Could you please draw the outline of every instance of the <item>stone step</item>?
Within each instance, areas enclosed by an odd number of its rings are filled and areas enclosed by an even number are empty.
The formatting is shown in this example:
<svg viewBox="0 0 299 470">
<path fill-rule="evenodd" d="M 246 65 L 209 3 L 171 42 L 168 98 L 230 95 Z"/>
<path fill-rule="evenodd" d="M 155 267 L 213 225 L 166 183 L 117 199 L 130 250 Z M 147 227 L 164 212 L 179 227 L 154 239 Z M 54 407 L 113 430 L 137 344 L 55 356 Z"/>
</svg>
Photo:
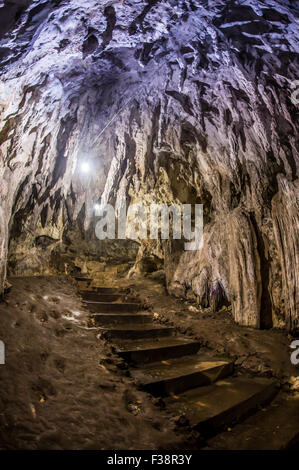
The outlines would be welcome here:
<svg viewBox="0 0 299 470">
<path fill-rule="evenodd" d="M 152 338 L 157 338 L 170 336 L 174 334 L 175 330 L 174 328 L 167 327 L 153 324 L 145 325 L 141 324 L 137 324 L 133 325 L 128 324 L 126 325 L 121 325 L 109 327 L 102 327 L 99 331 L 104 333 L 109 338 L 133 339 Z"/>
<path fill-rule="evenodd" d="M 107 287 L 101 286 L 103 287 L 98 287 L 91 285 L 86 290 L 86 288 L 79 290 L 79 294 L 82 295 L 84 295 L 85 293 L 89 293 L 108 294 L 113 294 L 117 295 L 121 293 L 119 289 L 116 287 Z"/>
<path fill-rule="evenodd" d="M 211 439 L 208 443 L 207 449 L 220 450 L 274 450 L 299 449 L 299 394 L 296 395 L 278 396 L 272 403 L 247 419 L 241 424 L 234 427 L 230 433 L 220 433 L 216 437 Z"/>
<path fill-rule="evenodd" d="M 111 325 L 136 324 L 147 324 L 152 322 L 154 318 L 152 314 L 138 314 L 132 313 L 134 314 L 126 313 L 103 313 L 97 314 L 91 314 L 94 320 L 96 325 L 103 326 Z"/>
<path fill-rule="evenodd" d="M 274 397 L 277 392 L 276 381 L 262 378 L 238 378 L 240 377 L 221 380 L 210 386 L 197 388 L 180 395 L 166 399 L 167 411 L 173 414 L 186 416 L 191 426 L 197 430 L 204 436 L 210 436 L 219 430 L 232 425 L 241 420 L 247 417 L 259 407 L 270 401 Z"/>
<path fill-rule="evenodd" d="M 85 291 L 87 292 L 80 293 L 80 294 L 83 299 L 84 300 L 96 302 L 114 302 L 118 300 L 120 301 L 124 301 L 126 297 L 124 294 L 118 293 L 110 294 L 93 292 L 91 291 Z"/>
<path fill-rule="evenodd" d="M 140 311 L 142 309 L 142 305 L 138 303 L 120 302 L 111 303 L 107 302 L 84 301 L 84 302 L 86 306 L 91 312 L 98 313 L 122 312 L 127 313 Z"/>
<path fill-rule="evenodd" d="M 202 361 L 199 355 L 193 356 L 188 356 L 176 359 L 165 360 L 155 363 L 145 365 L 141 368 L 132 371 L 132 375 L 135 379 L 140 387 L 155 396 L 167 396 L 173 393 L 181 393 L 185 391 L 196 387 L 208 385 L 233 373 L 233 363 L 229 361 L 212 360 Z"/>
<path fill-rule="evenodd" d="M 116 352 L 128 362 L 143 363 L 155 362 L 159 360 L 185 356 L 186 355 L 196 354 L 200 347 L 200 343 L 198 342 L 179 337 L 171 337 L 157 340 L 139 340 L 122 342 L 116 346 Z"/>
<path fill-rule="evenodd" d="M 82 276 L 75 276 L 75 280 L 81 283 L 82 282 L 91 283 L 93 280 L 94 279 Z"/>
</svg>

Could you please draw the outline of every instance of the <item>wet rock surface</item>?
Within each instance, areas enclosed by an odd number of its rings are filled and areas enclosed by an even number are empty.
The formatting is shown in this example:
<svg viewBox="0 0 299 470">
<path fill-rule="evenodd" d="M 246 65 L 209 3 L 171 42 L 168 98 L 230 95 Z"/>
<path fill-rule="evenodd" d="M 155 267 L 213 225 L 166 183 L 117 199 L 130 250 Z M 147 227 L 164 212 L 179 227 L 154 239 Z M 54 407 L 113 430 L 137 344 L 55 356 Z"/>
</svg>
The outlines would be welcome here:
<svg viewBox="0 0 299 470">
<path fill-rule="evenodd" d="M 9 19 L 1 31 L 0 46 L 1 85 L 0 172 L 0 279 L 3 292 L 10 239 L 11 272 L 22 273 L 31 265 L 33 273 L 52 272 L 51 255 L 62 241 L 65 227 L 79 220 L 83 231 L 91 227 L 94 220 L 93 206 L 96 201 L 109 202 L 118 206 L 123 196 L 130 203 L 202 203 L 204 207 L 204 249 L 195 253 L 184 252 L 181 245 L 170 241 L 142 243 L 132 274 L 152 270 L 153 260 L 159 270 L 163 264 L 168 289 L 172 294 L 197 298 L 199 304 L 214 309 L 231 303 L 233 317 L 238 324 L 256 327 L 277 327 L 295 331 L 298 327 L 298 258 L 298 158 L 296 118 L 298 108 L 291 98 L 298 68 L 296 16 L 296 4 L 288 1 L 241 2 L 199 1 L 129 1 L 101 4 L 95 0 L 58 2 L 54 1 L 1 2 L 0 12 Z M 90 161 L 92 175 L 80 174 L 80 162 Z M 71 264 L 74 253 L 68 253 L 69 259 L 61 264 Z M 17 253 L 17 246 L 24 244 L 24 253 Z"/>
</svg>

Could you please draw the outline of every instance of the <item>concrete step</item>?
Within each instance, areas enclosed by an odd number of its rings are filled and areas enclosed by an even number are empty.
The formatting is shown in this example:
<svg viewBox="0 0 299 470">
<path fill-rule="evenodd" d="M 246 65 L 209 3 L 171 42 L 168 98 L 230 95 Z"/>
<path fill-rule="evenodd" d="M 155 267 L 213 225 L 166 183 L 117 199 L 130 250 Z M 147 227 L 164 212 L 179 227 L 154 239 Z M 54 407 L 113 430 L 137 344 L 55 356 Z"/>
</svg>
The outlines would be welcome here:
<svg viewBox="0 0 299 470">
<path fill-rule="evenodd" d="M 258 378 L 228 378 L 230 379 L 221 380 L 210 386 L 197 388 L 189 391 L 181 395 L 166 399 L 166 403 L 168 412 L 178 415 L 185 415 L 189 421 L 191 426 L 196 429 L 204 436 L 211 436 L 217 431 L 227 426 L 230 426 L 247 417 L 259 407 L 270 401 L 274 397 L 277 392 L 276 382 L 270 379 Z"/>
<path fill-rule="evenodd" d="M 233 373 L 233 363 L 229 361 L 210 360 L 202 361 L 200 355 L 193 356 L 188 356 L 176 359 L 165 360 L 155 363 L 145 365 L 141 368 L 132 371 L 132 376 L 134 377 L 141 388 L 156 396 L 167 396 L 173 393 L 181 393 L 185 391 L 196 387 L 208 385 Z"/>
<path fill-rule="evenodd" d="M 140 311 L 142 309 L 142 305 L 138 303 L 136 303 L 122 302 L 124 303 L 118 302 L 113 303 L 105 302 L 84 301 L 84 302 L 86 306 L 91 312 L 98 313 L 122 312 L 127 313 Z"/>
<path fill-rule="evenodd" d="M 218 450 L 274 450 L 299 449 L 299 393 L 295 395 L 279 396 L 273 402 L 232 429 L 230 433 L 225 432 L 217 435 L 217 437 L 211 439 L 208 443 L 207 449 Z"/>
<path fill-rule="evenodd" d="M 128 362 L 143 363 L 147 363 L 187 355 L 196 354 L 200 347 L 200 343 L 198 342 L 179 337 L 171 337 L 157 340 L 145 340 L 125 341 L 116 345 L 116 352 Z"/>
<path fill-rule="evenodd" d="M 175 329 L 173 328 L 152 324 L 147 325 L 139 324 L 132 325 L 131 323 L 126 325 L 122 325 L 106 327 L 101 328 L 100 331 L 106 334 L 107 337 L 111 338 L 132 339 L 153 338 L 157 338 L 170 336 L 174 334 Z"/>
<path fill-rule="evenodd" d="M 113 325 L 134 324 L 147 324 L 152 322 L 154 318 L 152 314 L 140 314 L 132 313 L 134 314 L 126 313 L 96 313 L 91 315 L 94 320 L 96 325 L 101 326 Z"/>
<path fill-rule="evenodd" d="M 80 294 L 83 299 L 83 300 L 97 302 L 114 302 L 118 300 L 120 301 L 124 301 L 126 297 L 124 294 L 118 293 L 111 294 L 103 293 L 99 293 L 90 291 L 86 291 L 81 293 Z"/>
</svg>

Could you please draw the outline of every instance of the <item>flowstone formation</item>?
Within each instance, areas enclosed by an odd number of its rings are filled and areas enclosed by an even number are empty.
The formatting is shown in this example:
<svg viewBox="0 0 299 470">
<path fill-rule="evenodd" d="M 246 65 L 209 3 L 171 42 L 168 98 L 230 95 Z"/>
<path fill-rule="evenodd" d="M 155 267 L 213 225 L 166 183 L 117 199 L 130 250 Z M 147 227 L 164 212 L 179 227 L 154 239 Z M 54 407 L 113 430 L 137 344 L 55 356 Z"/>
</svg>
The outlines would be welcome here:
<svg viewBox="0 0 299 470">
<path fill-rule="evenodd" d="M 4 287 L 9 244 L 10 271 L 20 274 L 34 254 L 37 274 L 40 266 L 48 272 L 64 263 L 48 261 L 64 256 L 68 228 L 78 224 L 85 233 L 94 225 L 94 203 L 100 200 L 118 206 L 124 196 L 129 203 L 202 203 L 204 207 L 204 247 L 196 252 L 185 252 L 180 241 L 141 241 L 137 258 L 135 245 L 128 250 L 136 261 L 130 275 L 164 268 L 168 291 L 176 295 L 194 297 L 202 306 L 216 309 L 231 303 L 234 320 L 242 325 L 257 327 L 279 327 L 294 331 L 299 327 L 298 312 L 298 245 L 298 149 L 296 121 L 298 107 L 293 85 L 298 78 L 297 15 L 296 5 L 289 1 L 198 1 L 117 1 L 99 2 L 91 0 L 47 1 L 1 1 L 1 19 L 0 54 L 1 61 L 0 200 L 1 221 L 0 230 L 1 291 Z M 90 175 L 80 174 L 80 163 L 88 160 L 92 170 Z M 68 256 L 77 256 L 77 248 L 69 247 Z M 44 250 L 36 250 L 37 243 L 45 244 Z M 44 253 L 48 252 L 39 264 L 40 252 Z"/>
</svg>

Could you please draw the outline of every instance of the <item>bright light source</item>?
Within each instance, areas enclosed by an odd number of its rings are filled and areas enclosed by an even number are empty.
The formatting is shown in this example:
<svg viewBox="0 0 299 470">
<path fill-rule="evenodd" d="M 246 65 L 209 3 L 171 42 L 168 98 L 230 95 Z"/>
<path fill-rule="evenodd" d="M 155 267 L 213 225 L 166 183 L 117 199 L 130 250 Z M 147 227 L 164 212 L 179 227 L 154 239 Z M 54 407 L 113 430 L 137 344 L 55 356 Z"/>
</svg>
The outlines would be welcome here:
<svg viewBox="0 0 299 470">
<path fill-rule="evenodd" d="M 102 206 L 98 203 L 95 203 L 94 206 L 94 212 L 97 217 L 100 213 L 101 207 Z"/>
<path fill-rule="evenodd" d="M 86 174 L 89 173 L 91 168 L 90 169 L 90 165 L 89 162 L 85 161 L 86 162 L 82 162 L 80 166 L 81 172 Z"/>
</svg>

